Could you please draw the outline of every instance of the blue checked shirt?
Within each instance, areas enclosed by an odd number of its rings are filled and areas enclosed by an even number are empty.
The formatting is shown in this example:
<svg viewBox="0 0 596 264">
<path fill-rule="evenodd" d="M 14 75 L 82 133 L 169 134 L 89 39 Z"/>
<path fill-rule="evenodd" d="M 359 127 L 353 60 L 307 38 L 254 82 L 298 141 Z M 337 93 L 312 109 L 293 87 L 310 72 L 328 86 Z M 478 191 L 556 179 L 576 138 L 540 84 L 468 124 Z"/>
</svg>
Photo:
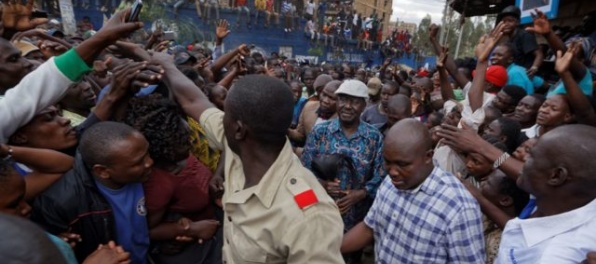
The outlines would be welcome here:
<svg viewBox="0 0 596 264">
<path fill-rule="evenodd" d="M 485 263 L 485 244 L 483 236 L 482 214 L 476 201 L 455 176 L 436 167 L 424 182 L 417 188 L 413 190 L 400 190 L 394 187 L 389 176 L 384 180 L 380 187 L 374 202 L 364 221 L 366 225 L 372 229 L 374 233 L 376 262 L 389 264 L 396 263 Z"/>
</svg>

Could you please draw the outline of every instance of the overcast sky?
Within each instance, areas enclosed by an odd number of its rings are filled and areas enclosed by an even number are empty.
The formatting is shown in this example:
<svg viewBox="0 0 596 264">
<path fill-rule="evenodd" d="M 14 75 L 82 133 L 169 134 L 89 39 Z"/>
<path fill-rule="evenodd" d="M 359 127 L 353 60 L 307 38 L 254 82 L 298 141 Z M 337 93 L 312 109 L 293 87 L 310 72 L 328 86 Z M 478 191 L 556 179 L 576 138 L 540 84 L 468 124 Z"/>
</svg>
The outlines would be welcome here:
<svg viewBox="0 0 596 264">
<path fill-rule="evenodd" d="M 422 19 L 427 15 L 425 14 L 430 14 L 432 19 L 432 23 L 441 23 L 442 15 L 445 4 L 445 0 L 393 0 L 393 11 L 391 21 L 396 21 L 396 20 L 419 24 Z"/>
</svg>

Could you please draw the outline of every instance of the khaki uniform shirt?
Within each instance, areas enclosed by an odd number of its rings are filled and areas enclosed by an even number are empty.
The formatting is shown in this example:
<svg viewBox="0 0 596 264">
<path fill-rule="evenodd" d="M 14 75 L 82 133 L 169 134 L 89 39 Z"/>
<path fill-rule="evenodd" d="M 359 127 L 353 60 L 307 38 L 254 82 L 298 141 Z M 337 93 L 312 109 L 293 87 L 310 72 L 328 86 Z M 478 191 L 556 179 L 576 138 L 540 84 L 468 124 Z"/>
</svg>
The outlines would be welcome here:
<svg viewBox="0 0 596 264">
<path fill-rule="evenodd" d="M 303 167 L 300 161 L 293 153 L 288 140 L 276 160 L 257 185 L 244 189 L 245 178 L 240 158 L 230 150 L 225 139 L 223 127 L 223 112 L 214 108 L 205 111 L 199 119 L 206 132 L 211 145 L 225 151 L 225 191 L 222 202 L 225 213 L 223 226 L 224 230 L 224 238 L 223 257 L 224 263 L 344 263 L 340 250 L 343 234 L 343 222 L 336 205 L 310 171 Z"/>
</svg>

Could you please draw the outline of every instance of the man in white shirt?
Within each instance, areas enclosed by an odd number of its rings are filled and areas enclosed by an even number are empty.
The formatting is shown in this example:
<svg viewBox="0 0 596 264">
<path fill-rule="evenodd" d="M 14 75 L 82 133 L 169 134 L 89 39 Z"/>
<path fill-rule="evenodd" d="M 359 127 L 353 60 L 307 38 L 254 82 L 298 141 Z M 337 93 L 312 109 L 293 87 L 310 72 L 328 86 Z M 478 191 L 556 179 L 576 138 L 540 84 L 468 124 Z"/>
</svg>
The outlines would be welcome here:
<svg viewBox="0 0 596 264">
<path fill-rule="evenodd" d="M 502 264 L 507 263 L 555 263 L 559 264 L 570 263 L 579 263 L 584 260 L 589 252 L 596 251 L 596 164 L 592 160 L 596 155 L 596 128 L 584 125 L 566 125 L 555 129 L 541 137 L 531 150 L 524 166 L 522 173 L 517 182 L 519 187 L 536 197 L 536 210 L 529 218 L 523 220 L 516 218 L 509 221 L 504 229 L 496 263 Z"/>
<path fill-rule="evenodd" d="M 308 20 L 310 20 L 314 18 L 314 11 L 316 6 L 315 5 L 313 0 L 311 0 L 306 4 L 305 9 L 305 18 Z"/>
</svg>

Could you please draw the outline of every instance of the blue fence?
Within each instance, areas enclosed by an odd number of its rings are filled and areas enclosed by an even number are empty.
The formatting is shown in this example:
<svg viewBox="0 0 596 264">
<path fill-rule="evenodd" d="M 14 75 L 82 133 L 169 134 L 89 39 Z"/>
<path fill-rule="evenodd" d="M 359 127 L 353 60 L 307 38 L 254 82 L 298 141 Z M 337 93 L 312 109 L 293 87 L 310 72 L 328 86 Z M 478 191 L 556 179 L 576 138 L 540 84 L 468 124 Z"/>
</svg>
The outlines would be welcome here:
<svg viewBox="0 0 596 264">
<path fill-rule="evenodd" d="M 236 10 L 220 9 L 219 15 L 221 19 L 227 19 L 231 26 L 231 35 L 226 40 L 226 48 L 232 48 L 244 43 L 250 45 L 254 45 L 256 49 L 268 54 L 272 52 L 285 53 L 295 58 L 314 60 L 319 63 L 324 62 L 336 63 L 345 62 L 355 65 L 364 65 L 369 68 L 380 64 L 385 60 L 376 45 L 372 50 L 365 51 L 358 49 L 356 40 L 343 41 L 337 46 L 341 46 L 341 52 L 330 46 L 325 46 L 322 40 L 314 43 L 303 30 L 305 23 L 304 19 L 300 19 L 299 31 L 285 32 L 283 26 L 283 18 L 280 18 L 281 25 L 275 25 L 265 28 L 264 23 L 264 15 L 259 14 L 259 21 L 254 24 L 254 13 L 251 12 L 252 23 L 250 29 L 246 24 L 246 14 L 242 14 L 242 22 L 239 27 L 235 27 L 238 15 Z M 213 23 L 207 24 L 198 18 L 195 8 L 191 4 L 179 8 L 178 16 L 190 18 L 201 32 L 202 40 L 209 42 L 214 40 L 215 27 Z M 78 21 L 85 17 L 89 17 L 95 28 L 100 28 L 103 22 L 104 13 L 97 9 L 84 9 L 75 6 L 75 16 Z M 435 63 L 434 57 L 424 57 L 420 58 L 412 54 L 398 59 L 393 59 L 394 63 L 404 64 L 413 68 L 417 68 L 427 64 L 433 67 Z M 168 16 L 173 16 L 173 12 L 168 12 Z M 180 37 L 184 39 L 185 35 Z"/>
</svg>

